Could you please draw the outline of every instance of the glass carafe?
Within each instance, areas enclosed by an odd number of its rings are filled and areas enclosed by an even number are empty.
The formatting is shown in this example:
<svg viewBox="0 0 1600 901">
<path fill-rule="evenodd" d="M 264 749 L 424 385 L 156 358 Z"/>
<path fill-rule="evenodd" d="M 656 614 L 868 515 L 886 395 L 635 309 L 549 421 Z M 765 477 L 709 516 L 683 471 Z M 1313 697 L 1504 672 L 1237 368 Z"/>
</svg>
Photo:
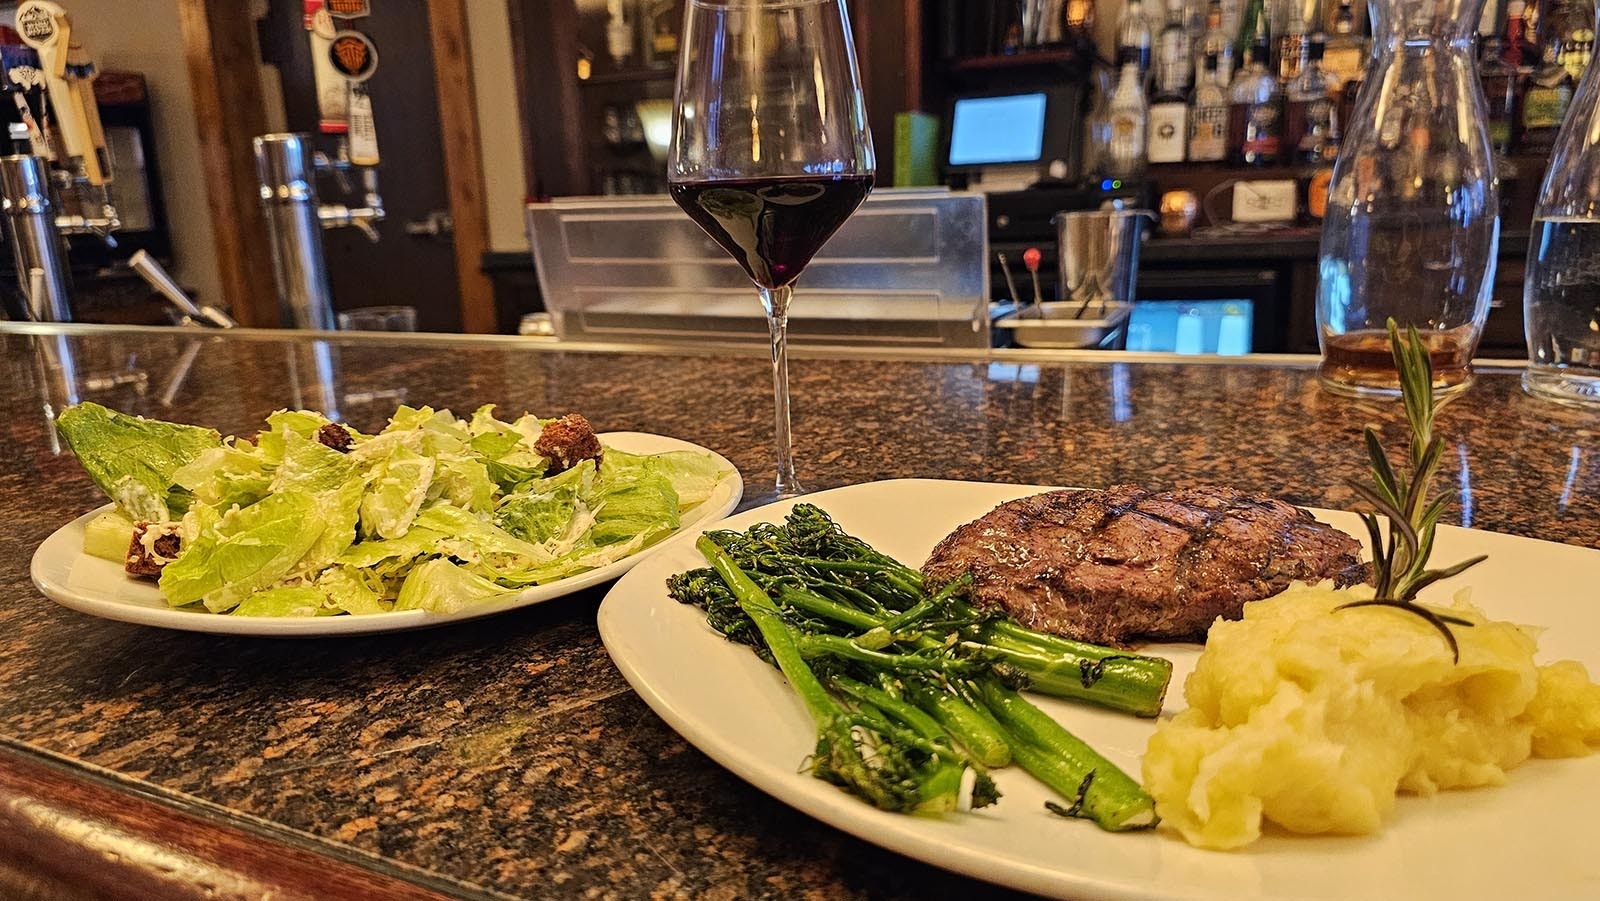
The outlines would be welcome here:
<svg viewBox="0 0 1600 901">
<path fill-rule="evenodd" d="M 1600 65 L 1587 66 L 1561 129 L 1536 205 L 1528 253 L 1524 300 L 1524 320 L 1530 363 L 1523 377 L 1524 386 L 1534 395 L 1572 404 L 1600 404 Z"/>
<path fill-rule="evenodd" d="M 1374 54 L 1357 98 L 1332 177 L 1320 249 L 1317 318 L 1323 358 L 1320 374 L 1324 386 L 1340 394 L 1398 396 L 1399 388 L 1385 329 L 1387 319 L 1417 327 L 1432 354 L 1435 392 L 1464 389 L 1490 299 L 1499 227 L 1498 190 L 1487 129 L 1486 104 L 1474 64 L 1471 40 L 1484 0 L 1375 0 Z"/>
</svg>

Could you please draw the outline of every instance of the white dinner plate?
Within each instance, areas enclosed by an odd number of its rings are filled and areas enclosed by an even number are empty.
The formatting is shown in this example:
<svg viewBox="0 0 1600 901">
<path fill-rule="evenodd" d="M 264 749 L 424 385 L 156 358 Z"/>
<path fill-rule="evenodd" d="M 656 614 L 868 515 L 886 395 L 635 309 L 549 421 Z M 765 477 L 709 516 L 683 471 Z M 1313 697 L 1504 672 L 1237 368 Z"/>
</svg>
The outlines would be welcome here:
<svg viewBox="0 0 1600 901">
<path fill-rule="evenodd" d="M 658 543 L 607 565 L 550 583 L 528 587 L 510 599 L 446 614 L 415 610 L 360 615 L 269 617 L 220 615 L 170 607 L 152 582 L 130 578 L 117 563 L 83 554 L 84 529 L 107 506 L 78 517 L 49 536 L 35 552 L 31 567 L 32 580 L 42 593 L 66 607 L 100 617 L 144 625 L 199 632 L 276 637 L 306 637 L 378 633 L 430 627 L 501 613 L 560 597 L 618 577 L 663 545 Z M 636 455 L 688 450 L 712 455 L 724 473 L 709 499 L 685 513 L 679 530 L 699 531 L 730 513 L 742 498 L 743 484 L 739 473 L 728 460 L 704 447 L 671 437 L 635 432 L 612 432 L 599 435 L 603 445 Z"/>
<path fill-rule="evenodd" d="M 706 626 L 701 610 L 671 601 L 663 585 L 669 575 L 705 564 L 688 535 L 680 535 L 614 585 L 599 609 L 599 627 L 609 653 L 632 686 L 674 729 L 720 764 L 770 795 L 848 833 L 923 861 L 985 880 L 1057 897 L 1139 899 L 1329 899 L 1600 898 L 1600 758 L 1528 761 L 1500 788 L 1403 797 L 1385 831 L 1371 837 L 1313 837 L 1274 832 L 1239 852 L 1195 850 L 1168 830 L 1115 834 L 1046 813 L 1047 789 L 1013 766 L 994 773 L 1004 798 L 984 811 L 935 819 L 882 812 L 799 770 L 815 744 L 815 726 L 778 671 Z M 1444 526 L 1437 537 L 1436 560 L 1454 561 L 1481 552 L 1490 559 L 1455 581 L 1473 586 L 1473 600 L 1493 616 L 1541 626 L 1541 660 L 1575 658 L 1600 672 L 1600 551 Z M 983 483 L 905 480 L 863 484 L 805 496 L 847 530 L 902 561 L 918 566 L 944 534 L 1005 501 L 1044 489 Z M 1037 696 L 1036 703 L 1135 777 L 1154 722 Z M 1166 713 L 1183 707 L 1182 686 L 1199 653 L 1195 646 L 1159 645 L 1147 648 L 1176 664 Z M 760 521 L 778 521 L 794 501 L 784 501 L 733 516 L 718 528 L 743 529 Z M 1355 535 L 1365 534 L 1354 514 L 1316 511 L 1318 517 Z"/>
</svg>

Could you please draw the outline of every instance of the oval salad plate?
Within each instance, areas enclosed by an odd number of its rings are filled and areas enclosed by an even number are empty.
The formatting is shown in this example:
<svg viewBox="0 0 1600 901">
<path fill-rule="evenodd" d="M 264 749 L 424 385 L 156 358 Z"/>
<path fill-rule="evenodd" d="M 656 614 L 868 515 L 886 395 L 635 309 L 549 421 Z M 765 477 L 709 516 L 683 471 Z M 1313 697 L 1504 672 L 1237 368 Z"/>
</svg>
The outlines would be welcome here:
<svg viewBox="0 0 1600 901">
<path fill-rule="evenodd" d="M 1079 899 L 1327 899 L 1600 898 L 1600 857 L 1593 853 L 1600 799 L 1600 756 L 1566 760 L 1532 760 L 1514 770 L 1503 788 L 1403 797 L 1382 834 L 1360 837 L 1313 837 L 1274 832 L 1239 852 L 1194 849 L 1167 830 L 1115 834 L 1046 813 L 1047 788 L 1013 766 L 992 773 L 1004 796 L 997 805 L 978 812 L 935 818 L 885 813 L 800 770 L 815 747 L 816 731 L 804 707 L 778 671 L 708 627 L 700 610 L 671 601 L 663 583 L 669 575 L 706 564 L 685 534 L 635 568 L 612 588 L 599 609 L 599 625 L 607 650 L 631 685 L 669 725 L 722 766 L 774 797 L 845 832 L 922 861 L 985 880 L 1046 895 Z M 1488 560 L 1458 580 L 1489 615 L 1540 626 L 1541 660 L 1572 658 L 1600 671 L 1599 551 L 1485 532 L 1441 526 L 1437 540 L 1439 560 L 1488 553 Z M 1045 489 L 1014 485 L 910 480 L 863 484 L 805 496 L 849 532 L 908 564 L 919 565 L 944 534 L 1003 502 Z M 1033 695 L 1039 707 L 1135 777 L 1154 722 Z M 1183 707 L 1182 686 L 1198 655 L 1198 646 L 1154 645 L 1147 651 L 1174 660 L 1175 672 L 1166 713 Z M 741 530 L 761 521 L 778 522 L 795 501 L 785 501 L 732 516 L 718 527 Z M 1365 532 L 1353 514 L 1313 511 L 1322 520 L 1359 536 Z"/>
<path fill-rule="evenodd" d="M 663 545 L 662 541 L 607 565 L 563 579 L 525 589 L 511 599 L 475 606 L 448 615 L 415 610 L 357 615 L 271 617 L 221 615 L 170 607 L 152 582 L 130 578 L 118 564 L 83 553 L 85 526 L 106 507 L 78 517 L 49 536 L 34 553 L 31 568 L 32 579 L 42 593 L 63 606 L 99 617 L 150 626 L 209 633 L 277 637 L 306 637 L 379 633 L 437 626 L 496 614 L 547 601 L 617 578 Z M 637 455 L 689 450 L 711 455 L 723 472 L 710 498 L 685 513 L 678 531 L 699 531 L 723 518 L 739 504 L 744 486 L 737 470 L 727 459 L 699 445 L 666 436 L 634 432 L 610 432 L 598 436 L 606 446 Z"/>
</svg>

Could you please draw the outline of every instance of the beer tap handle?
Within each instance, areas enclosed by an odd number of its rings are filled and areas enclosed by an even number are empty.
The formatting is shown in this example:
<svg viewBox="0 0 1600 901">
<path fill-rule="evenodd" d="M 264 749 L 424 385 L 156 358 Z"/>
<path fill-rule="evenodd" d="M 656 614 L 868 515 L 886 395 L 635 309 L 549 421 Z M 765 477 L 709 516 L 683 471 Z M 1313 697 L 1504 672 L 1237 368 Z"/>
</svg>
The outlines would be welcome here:
<svg viewBox="0 0 1600 901">
<path fill-rule="evenodd" d="M 319 131 L 324 134 L 344 134 L 348 128 L 348 90 L 330 58 L 329 51 L 337 30 L 333 19 L 323 0 L 303 0 L 303 24 L 308 36 L 319 115 Z"/>
<path fill-rule="evenodd" d="M 349 148 L 351 163 L 369 168 L 379 165 L 380 157 L 377 140 L 377 134 L 371 98 L 364 83 L 351 83 L 349 109 Z"/>
<path fill-rule="evenodd" d="M 86 127 L 92 165 L 89 170 L 89 182 L 97 186 L 110 183 L 113 179 L 112 167 L 101 117 L 93 87 L 98 71 L 80 41 L 67 45 L 67 71 L 71 91 L 78 106 L 80 116 Z"/>
<path fill-rule="evenodd" d="M 33 48 L 39 55 L 50 106 L 68 156 L 82 159 L 86 170 L 92 165 L 91 140 L 78 103 L 66 79 L 67 47 L 70 40 L 70 25 L 62 8 L 49 0 L 25 0 L 16 10 L 16 24 L 24 43 Z"/>
<path fill-rule="evenodd" d="M 89 184 L 100 187 L 111 180 L 109 156 L 92 91 L 93 68 L 83 55 L 81 46 L 73 49 L 71 22 L 62 7 L 50 0 L 26 0 L 17 7 L 15 21 L 24 43 L 38 53 L 53 119 L 59 129 L 67 156 L 77 162 Z"/>
</svg>

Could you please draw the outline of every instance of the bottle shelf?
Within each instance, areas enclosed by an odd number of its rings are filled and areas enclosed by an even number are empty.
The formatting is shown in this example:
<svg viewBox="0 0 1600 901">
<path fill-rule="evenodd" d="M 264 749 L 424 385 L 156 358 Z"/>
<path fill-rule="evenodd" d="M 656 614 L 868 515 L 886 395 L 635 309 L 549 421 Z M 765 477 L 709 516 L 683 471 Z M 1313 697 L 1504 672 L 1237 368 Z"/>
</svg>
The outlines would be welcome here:
<svg viewBox="0 0 1600 901">
<path fill-rule="evenodd" d="M 579 84 L 599 85 L 608 84 L 643 83 L 671 80 L 676 76 L 676 67 L 664 67 L 638 68 L 596 72 L 586 79 L 580 79 Z"/>
<path fill-rule="evenodd" d="M 1026 50 L 1010 54 L 996 54 L 979 56 L 959 57 L 949 61 L 949 67 L 956 71 L 984 71 L 1033 67 L 1057 67 L 1079 64 L 1084 61 L 1083 56 L 1077 49 L 1066 47 L 1055 47 Z"/>
</svg>

